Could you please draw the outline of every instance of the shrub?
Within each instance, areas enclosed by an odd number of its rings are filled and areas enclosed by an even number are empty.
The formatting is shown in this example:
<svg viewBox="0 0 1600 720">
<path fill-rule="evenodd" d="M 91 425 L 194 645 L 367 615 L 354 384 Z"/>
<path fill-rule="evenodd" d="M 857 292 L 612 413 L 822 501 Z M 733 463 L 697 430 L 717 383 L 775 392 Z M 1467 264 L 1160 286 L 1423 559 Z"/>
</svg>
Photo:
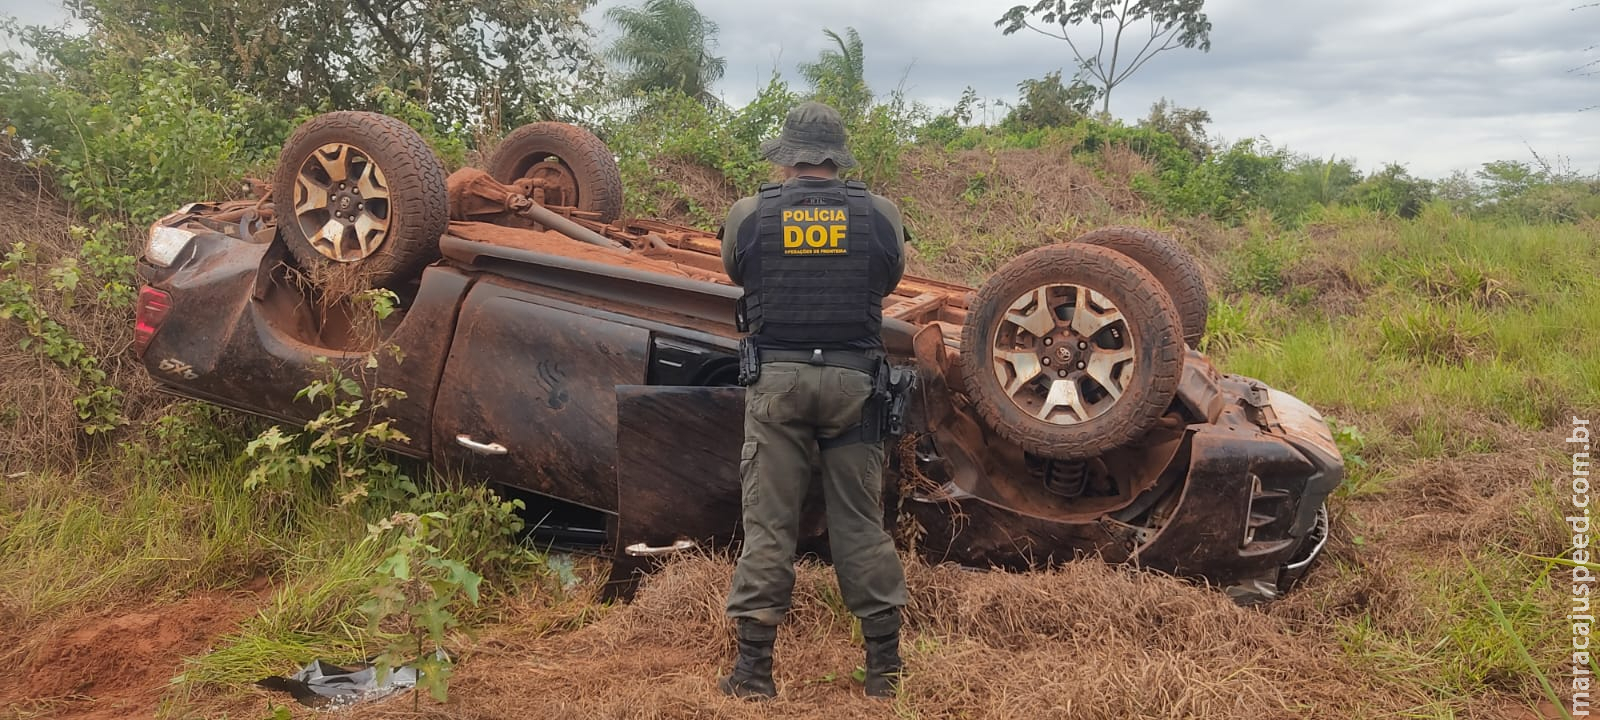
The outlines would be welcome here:
<svg viewBox="0 0 1600 720">
<path fill-rule="evenodd" d="M 1009 131 L 1026 131 L 1049 127 L 1057 127 L 1070 125 L 1086 117 L 1100 95 L 1100 91 L 1076 76 L 1070 84 L 1062 82 L 1062 71 L 1058 70 L 1046 74 L 1043 78 L 1025 80 L 1017 84 L 1022 96 L 1017 104 L 1001 123 L 1002 128 Z"/>
<path fill-rule="evenodd" d="M 1398 308 L 1380 319 L 1379 326 L 1382 352 L 1398 358 L 1419 360 L 1424 363 L 1458 365 L 1485 352 L 1488 336 L 1488 323 L 1475 311 L 1461 311 L 1423 303 L 1410 308 Z"/>
<path fill-rule="evenodd" d="M 1412 177 L 1402 164 L 1391 163 L 1353 187 L 1350 191 L 1351 202 L 1374 211 L 1409 219 L 1417 217 L 1432 198 L 1433 186 L 1429 181 Z"/>
<path fill-rule="evenodd" d="M 1299 249 L 1282 237 L 1275 238 L 1257 234 L 1231 255 L 1228 262 L 1228 284 L 1233 291 L 1271 294 L 1276 293 L 1284 287 L 1286 272 L 1299 257 Z"/>
<path fill-rule="evenodd" d="M 607 120 L 600 131 L 617 157 L 628 194 L 629 212 L 649 214 L 660 210 L 646 205 L 654 191 L 684 200 L 693 208 L 698 207 L 697 199 L 685 196 L 683 190 L 656 172 L 664 165 L 678 160 L 715 171 L 734 192 L 750 195 L 770 174 L 770 167 L 759 155 L 760 141 L 777 134 L 788 111 L 799 99 L 781 80 L 774 76 L 751 103 L 738 110 L 719 104 L 709 106 L 678 92 L 664 91 L 641 95 L 628 101 L 629 108 L 623 115 Z M 721 219 L 704 217 L 705 222 Z"/>
<path fill-rule="evenodd" d="M 214 64 L 193 61 L 183 43 L 174 40 L 165 53 L 148 57 L 131 57 L 100 37 L 69 39 L 36 31 L 23 34 L 23 41 L 40 59 L 24 69 L 15 55 L 0 64 L 0 125 L 13 124 L 34 158 L 49 165 L 68 198 L 89 216 L 127 217 L 137 225 L 146 224 L 188 200 L 228 195 L 244 169 L 269 160 L 290 124 L 259 101 L 232 89 Z"/>
</svg>

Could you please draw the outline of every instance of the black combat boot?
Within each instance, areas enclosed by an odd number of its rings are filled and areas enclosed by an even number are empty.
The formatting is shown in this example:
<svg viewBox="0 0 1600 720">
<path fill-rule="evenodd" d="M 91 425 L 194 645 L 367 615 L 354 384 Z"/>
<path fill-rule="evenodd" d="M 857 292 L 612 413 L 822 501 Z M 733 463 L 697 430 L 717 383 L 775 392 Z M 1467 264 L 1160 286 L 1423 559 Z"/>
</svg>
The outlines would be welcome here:
<svg viewBox="0 0 1600 720">
<path fill-rule="evenodd" d="M 862 620 L 862 626 L 866 649 L 865 668 L 865 693 L 869 698 L 893 698 L 897 692 L 903 666 L 899 651 L 899 634 L 901 618 L 900 610 L 896 608 Z"/>
<path fill-rule="evenodd" d="M 740 619 L 737 628 L 738 656 L 730 675 L 719 680 L 718 687 L 723 694 L 745 699 L 763 700 L 775 697 L 777 693 L 772 674 L 772 656 L 777 627 Z"/>
</svg>

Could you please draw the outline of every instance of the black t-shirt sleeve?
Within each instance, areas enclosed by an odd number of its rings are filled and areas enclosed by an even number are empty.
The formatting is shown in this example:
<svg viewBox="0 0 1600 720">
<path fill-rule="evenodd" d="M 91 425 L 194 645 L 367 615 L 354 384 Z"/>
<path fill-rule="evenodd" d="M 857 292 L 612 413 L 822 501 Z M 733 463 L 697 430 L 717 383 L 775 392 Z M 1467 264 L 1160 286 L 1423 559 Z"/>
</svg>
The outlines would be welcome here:
<svg viewBox="0 0 1600 720">
<path fill-rule="evenodd" d="M 728 217 L 718 233 L 725 272 L 734 283 L 742 286 L 742 280 L 739 268 L 738 255 L 739 251 L 738 243 L 742 225 L 750 218 L 756 208 L 756 198 L 748 197 L 735 202 L 729 211 Z"/>
<path fill-rule="evenodd" d="M 902 218 L 897 206 L 886 198 L 875 194 L 872 196 L 876 219 L 880 222 L 878 235 L 882 239 L 884 256 L 887 261 L 886 275 L 888 279 L 888 292 L 892 292 L 903 278 L 905 267 L 905 245 L 907 237 Z"/>
</svg>

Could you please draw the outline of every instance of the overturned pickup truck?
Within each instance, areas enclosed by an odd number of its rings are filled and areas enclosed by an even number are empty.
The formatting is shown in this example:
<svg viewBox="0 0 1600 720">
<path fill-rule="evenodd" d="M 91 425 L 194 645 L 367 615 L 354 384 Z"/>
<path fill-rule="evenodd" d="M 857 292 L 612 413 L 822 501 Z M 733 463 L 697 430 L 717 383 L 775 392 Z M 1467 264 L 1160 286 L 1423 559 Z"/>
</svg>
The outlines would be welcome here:
<svg viewBox="0 0 1600 720">
<path fill-rule="evenodd" d="M 614 558 L 613 584 L 623 589 L 658 556 L 675 549 L 737 543 L 740 520 L 739 463 L 744 392 L 737 385 L 736 287 L 724 276 L 714 235 L 665 223 L 622 218 L 622 186 L 613 156 L 593 134 L 569 125 L 539 122 L 510 133 L 481 170 L 465 169 L 449 177 L 415 131 L 388 116 L 341 111 L 310 119 L 287 140 L 268 200 L 190 205 L 154 224 L 142 261 L 135 349 L 156 381 L 175 393 L 294 423 L 316 414 L 295 392 L 325 373 L 324 360 L 354 368 L 371 354 L 379 363 L 364 381 L 406 393 L 383 411 L 412 441 L 392 449 L 478 480 L 512 487 L 593 515 Z M 1252 379 L 1222 374 L 1197 350 L 1207 313 L 1205 287 L 1193 262 L 1174 242 L 1146 230 L 1110 228 L 1014 258 L 976 290 L 908 275 L 884 304 L 884 334 L 891 362 L 917 376 L 904 434 L 891 447 L 884 516 L 904 545 L 929 561 L 1023 570 L 1090 556 L 1208 582 L 1244 602 L 1271 599 L 1290 587 L 1318 555 L 1328 534 L 1324 500 L 1343 478 L 1341 457 L 1322 418 L 1305 403 Z M 365 332 L 350 293 L 333 291 L 352 279 L 394 291 L 399 309 Z M 803 520 L 803 550 L 827 557 L 819 496 Z"/>
</svg>

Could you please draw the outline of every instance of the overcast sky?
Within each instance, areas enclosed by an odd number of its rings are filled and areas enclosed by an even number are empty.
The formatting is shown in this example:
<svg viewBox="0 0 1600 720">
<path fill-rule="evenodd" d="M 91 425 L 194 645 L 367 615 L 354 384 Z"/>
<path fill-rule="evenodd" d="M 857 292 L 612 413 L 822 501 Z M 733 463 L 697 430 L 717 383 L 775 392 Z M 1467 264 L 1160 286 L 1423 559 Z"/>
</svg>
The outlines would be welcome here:
<svg viewBox="0 0 1600 720">
<path fill-rule="evenodd" d="M 1564 158 L 1578 172 L 1600 173 L 1600 110 L 1579 111 L 1600 102 L 1600 76 L 1582 76 L 1568 70 L 1599 57 L 1600 8 L 1572 9 L 1588 0 L 1342 0 L 1285 2 L 1281 0 L 1209 0 L 1205 8 L 1213 24 L 1211 53 L 1182 49 L 1162 54 L 1119 88 L 1112 97 L 1112 114 L 1131 121 L 1145 115 L 1151 103 L 1162 97 L 1211 112 L 1213 134 L 1232 140 L 1260 135 L 1301 154 L 1352 157 L 1367 171 L 1396 160 L 1424 176 L 1437 177 L 1499 159 L 1531 160 L 1530 147 L 1551 162 Z M 949 107 L 969 85 L 984 99 L 1016 101 L 1018 81 L 1073 66 L 1066 43 L 1026 31 L 1005 37 L 992 24 L 1015 0 L 809 0 L 805 2 L 697 0 L 698 7 L 721 28 L 718 52 L 727 58 L 727 74 L 718 89 L 731 103 L 749 100 L 775 69 L 796 83 L 795 64 L 814 58 L 827 42 L 821 29 L 855 27 L 863 37 L 869 83 L 880 95 L 898 87 L 934 107 Z M 60 23 L 65 13 L 49 0 L 0 0 L 0 12 L 29 22 Z M 604 43 L 612 33 L 600 17 L 604 7 L 640 0 L 604 0 L 589 16 Z"/>
<path fill-rule="evenodd" d="M 1131 121 L 1147 114 L 1150 104 L 1163 96 L 1180 105 L 1207 109 L 1214 119 L 1213 132 L 1231 140 L 1259 136 L 1307 155 L 1354 157 L 1365 170 L 1398 160 L 1422 175 L 1436 177 L 1498 159 L 1531 160 L 1530 146 L 1548 160 L 1563 156 L 1579 171 L 1600 173 L 1600 111 L 1578 112 L 1600 102 L 1600 76 L 1584 77 L 1566 71 L 1600 55 L 1585 48 L 1600 42 L 1600 8 L 1571 10 L 1588 0 L 1300 0 L 1209 0 L 1204 7 L 1214 26 L 1210 53 L 1182 49 L 1162 54 L 1114 92 L 1112 114 Z M 755 2 L 751 0 L 696 0 L 702 12 L 721 26 L 719 53 L 727 58 L 727 73 L 719 89 L 730 102 L 748 100 L 776 67 L 792 80 L 796 63 L 813 59 L 827 42 L 820 29 L 856 27 L 863 39 L 869 84 L 881 94 L 901 85 L 911 95 L 934 105 L 950 106 L 970 84 L 981 97 L 1015 102 L 1018 81 L 1073 66 L 1067 43 L 1027 31 L 1005 37 L 992 23 L 1018 0 L 810 0 L 806 2 Z M 595 15 L 602 40 L 611 31 Z M 639 0 L 603 0 L 606 5 Z"/>
</svg>

